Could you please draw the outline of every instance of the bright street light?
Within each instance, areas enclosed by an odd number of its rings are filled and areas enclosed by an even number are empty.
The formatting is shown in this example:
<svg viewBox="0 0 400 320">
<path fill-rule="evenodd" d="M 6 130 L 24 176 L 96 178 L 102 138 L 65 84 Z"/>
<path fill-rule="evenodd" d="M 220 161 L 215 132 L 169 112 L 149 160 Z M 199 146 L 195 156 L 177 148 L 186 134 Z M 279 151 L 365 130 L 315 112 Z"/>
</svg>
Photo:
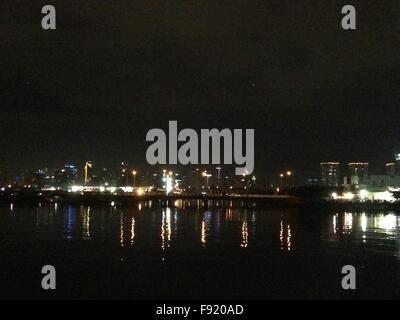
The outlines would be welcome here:
<svg viewBox="0 0 400 320">
<path fill-rule="evenodd" d="M 134 178 L 133 187 L 135 187 L 136 183 L 135 183 L 137 171 L 133 170 L 132 173 Z"/>
</svg>

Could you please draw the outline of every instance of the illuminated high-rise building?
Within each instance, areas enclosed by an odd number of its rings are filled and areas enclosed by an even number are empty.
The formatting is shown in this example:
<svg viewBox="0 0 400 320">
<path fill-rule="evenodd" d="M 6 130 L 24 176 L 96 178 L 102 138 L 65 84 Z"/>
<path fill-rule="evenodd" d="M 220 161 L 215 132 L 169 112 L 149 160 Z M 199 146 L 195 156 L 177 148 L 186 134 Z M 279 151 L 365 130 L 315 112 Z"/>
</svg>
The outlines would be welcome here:
<svg viewBox="0 0 400 320">
<path fill-rule="evenodd" d="M 76 184 L 78 174 L 78 170 L 75 166 L 71 165 L 65 165 L 63 169 L 56 170 L 54 174 L 56 187 L 57 187 L 64 190 L 68 190 L 69 187 L 75 184 Z"/>
<path fill-rule="evenodd" d="M 348 171 L 350 180 L 352 184 L 362 184 L 366 183 L 369 175 L 369 163 L 367 162 L 350 162 L 348 165 Z M 353 182 L 356 181 L 356 183 Z"/>
<path fill-rule="evenodd" d="M 385 174 L 388 176 L 394 177 L 396 174 L 396 164 L 392 162 L 393 163 L 387 163 L 385 166 Z"/>
<path fill-rule="evenodd" d="M 164 189 L 166 194 L 168 194 L 172 192 L 174 188 L 174 176 L 173 172 L 168 172 L 165 170 L 163 170 L 162 180 L 163 184 L 163 189 Z"/>
<path fill-rule="evenodd" d="M 339 186 L 339 175 L 340 163 L 338 162 L 321 162 L 320 164 L 321 176 L 321 184 L 324 186 Z"/>
<path fill-rule="evenodd" d="M 99 185 L 108 186 L 115 185 L 116 183 L 115 179 L 113 176 L 112 171 L 107 168 L 101 168 L 103 169 L 99 172 L 98 179 L 98 183 Z"/>
<path fill-rule="evenodd" d="M 118 185 L 121 186 L 128 186 L 128 181 L 129 175 L 128 164 L 124 162 L 122 162 L 120 168 L 119 176 L 119 180 Z"/>
<path fill-rule="evenodd" d="M 396 153 L 398 154 L 395 154 L 395 171 L 396 175 L 400 176 L 400 153 Z"/>
</svg>

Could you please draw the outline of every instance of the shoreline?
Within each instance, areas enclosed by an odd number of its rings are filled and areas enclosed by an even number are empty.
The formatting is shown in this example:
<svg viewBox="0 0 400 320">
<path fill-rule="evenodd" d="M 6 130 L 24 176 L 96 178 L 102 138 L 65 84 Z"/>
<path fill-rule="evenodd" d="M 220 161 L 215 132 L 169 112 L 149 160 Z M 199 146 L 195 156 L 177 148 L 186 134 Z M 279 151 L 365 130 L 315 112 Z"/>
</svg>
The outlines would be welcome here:
<svg viewBox="0 0 400 320">
<path fill-rule="evenodd" d="M 289 195 L 240 194 L 224 195 L 218 195 L 174 194 L 170 195 L 160 194 L 147 194 L 143 195 L 129 194 L 93 193 L 74 193 L 59 191 L 52 191 L 48 192 L 39 192 L 0 194 L 0 204 L 17 204 L 28 205 L 51 204 L 76 205 L 115 206 L 130 207 L 145 202 L 150 202 L 153 207 L 170 207 L 193 208 L 197 207 L 206 208 L 265 208 L 278 209 L 283 208 L 306 209 L 315 210 L 322 209 L 358 211 L 381 210 L 398 210 L 400 213 L 400 201 L 392 202 L 366 201 L 365 202 L 355 201 L 334 200 L 321 198 L 305 198 Z"/>
</svg>

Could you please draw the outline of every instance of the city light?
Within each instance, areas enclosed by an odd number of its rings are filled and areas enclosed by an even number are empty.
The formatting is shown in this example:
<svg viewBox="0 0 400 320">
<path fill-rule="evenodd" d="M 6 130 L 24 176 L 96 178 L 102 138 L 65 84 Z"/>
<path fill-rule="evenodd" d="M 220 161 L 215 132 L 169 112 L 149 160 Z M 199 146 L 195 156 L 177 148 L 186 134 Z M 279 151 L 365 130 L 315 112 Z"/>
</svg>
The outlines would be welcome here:
<svg viewBox="0 0 400 320">
<path fill-rule="evenodd" d="M 70 191 L 73 192 L 81 192 L 85 189 L 84 188 L 83 186 L 73 185 L 72 187 L 71 185 Z"/>
<path fill-rule="evenodd" d="M 374 194 L 374 200 L 380 201 L 393 202 L 396 200 L 391 192 L 387 191 L 383 192 L 378 192 Z"/>
<path fill-rule="evenodd" d="M 106 190 L 112 193 L 116 193 L 115 192 L 117 188 L 115 187 L 108 187 Z"/>
<path fill-rule="evenodd" d="M 132 193 L 134 189 L 134 188 L 130 186 L 125 186 L 127 187 L 121 187 L 121 190 L 126 193 Z"/>
<path fill-rule="evenodd" d="M 335 200 L 360 201 L 371 201 L 388 202 L 392 202 L 396 201 L 396 200 L 392 192 L 388 191 L 378 192 L 371 192 L 365 189 L 363 189 L 358 192 L 357 196 L 352 192 L 346 192 L 340 195 L 336 192 L 331 193 L 331 198 Z"/>
<path fill-rule="evenodd" d="M 350 192 L 346 192 L 341 195 L 335 192 L 334 192 L 332 193 L 331 194 L 331 198 L 335 200 L 339 199 L 344 200 L 353 200 L 355 197 L 354 193 Z"/>
<path fill-rule="evenodd" d="M 84 183 L 87 184 L 88 180 L 88 169 L 91 168 L 92 168 L 92 164 L 91 163 L 87 161 L 85 164 L 84 169 Z"/>
<path fill-rule="evenodd" d="M 359 195 L 360 199 L 364 200 L 368 199 L 370 194 L 369 193 L 367 190 L 364 189 L 359 191 Z"/>
<path fill-rule="evenodd" d="M 375 229 L 379 229 L 383 230 L 386 234 L 394 234 L 397 228 L 399 228 L 399 221 L 395 214 L 391 213 L 387 214 L 381 214 L 374 216 L 373 221 L 373 226 Z"/>
<path fill-rule="evenodd" d="M 133 187 L 136 187 L 136 177 L 137 171 L 135 170 L 133 170 L 132 173 L 134 179 L 133 183 Z"/>
<path fill-rule="evenodd" d="M 295 197 L 296 188 L 311 185 L 324 187 L 335 190 L 326 199 L 330 199 L 345 202 L 370 202 L 396 202 L 400 195 L 400 175 L 396 175 L 396 163 L 393 162 L 394 168 L 387 169 L 385 175 L 369 175 L 366 167 L 369 162 L 349 162 L 349 170 L 346 174 L 339 171 L 340 162 L 321 162 L 321 179 L 307 179 L 304 185 L 294 181 L 294 168 L 290 167 L 278 172 L 275 181 L 263 182 L 256 185 L 255 175 L 246 176 L 246 170 L 237 176 L 233 175 L 224 175 L 225 180 L 220 180 L 221 167 L 211 167 L 193 169 L 191 175 L 184 171 L 171 171 L 167 168 L 155 171 L 144 171 L 140 181 L 137 186 L 136 176 L 140 173 L 139 168 L 128 169 L 128 165 L 124 162 L 117 172 L 103 167 L 96 168 L 91 161 L 86 161 L 80 170 L 73 165 L 67 164 L 60 168 L 54 170 L 54 175 L 46 168 L 34 170 L 29 178 L 19 176 L 7 186 L 6 184 L 0 185 L 1 195 L 5 195 L 10 191 L 17 191 L 21 188 L 30 189 L 37 194 L 44 191 L 56 191 L 60 193 L 53 196 L 62 197 L 64 192 L 73 193 L 79 193 L 83 196 L 92 193 L 106 194 L 110 193 L 115 194 L 139 195 L 152 194 L 179 194 L 216 195 L 253 194 L 253 190 L 262 195 L 276 194 L 284 192 L 287 197 Z M 208 170 L 216 170 L 215 177 Z M 343 177 L 343 183 L 339 182 Z"/>
<path fill-rule="evenodd" d="M 173 180 L 171 176 L 167 176 L 165 179 L 165 184 L 166 194 L 168 194 L 172 192 L 173 188 Z"/>
</svg>

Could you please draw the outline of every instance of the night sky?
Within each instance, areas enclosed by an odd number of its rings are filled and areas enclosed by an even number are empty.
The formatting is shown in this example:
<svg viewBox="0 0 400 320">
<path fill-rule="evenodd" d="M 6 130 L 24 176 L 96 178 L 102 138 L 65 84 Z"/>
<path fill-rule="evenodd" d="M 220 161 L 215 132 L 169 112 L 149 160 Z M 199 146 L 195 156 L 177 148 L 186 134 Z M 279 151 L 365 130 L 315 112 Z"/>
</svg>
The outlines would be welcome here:
<svg viewBox="0 0 400 320">
<path fill-rule="evenodd" d="M 0 106 L 0 166 L 16 170 L 61 166 L 71 162 L 81 166 L 87 158 L 102 166 L 115 166 L 123 160 L 138 166 L 145 163 L 146 131 L 156 127 L 167 129 L 168 120 L 178 120 L 179 128 L 255 128 L 255 171 L 258 176 L 275 177 L 281 170 L 294 169 L 299 180 L 319 174 L 319 161 L 370 161 L 372 171 L 383 170 L 385 162 L 393 161 L 393 153 L 400 148 L 400 87 L 400 5 L 399 1 L 220 1 L 68 1 L 2 0 L 0 4 Z M 346 31 L 341 28 L 341 7 L 346 4 L 354 4 L 357 10 L 357 31 Z M 41 6 L 51 4 L 57 8 L 57 30 L 51 31 L 41 29 Z"/>
</svg>

